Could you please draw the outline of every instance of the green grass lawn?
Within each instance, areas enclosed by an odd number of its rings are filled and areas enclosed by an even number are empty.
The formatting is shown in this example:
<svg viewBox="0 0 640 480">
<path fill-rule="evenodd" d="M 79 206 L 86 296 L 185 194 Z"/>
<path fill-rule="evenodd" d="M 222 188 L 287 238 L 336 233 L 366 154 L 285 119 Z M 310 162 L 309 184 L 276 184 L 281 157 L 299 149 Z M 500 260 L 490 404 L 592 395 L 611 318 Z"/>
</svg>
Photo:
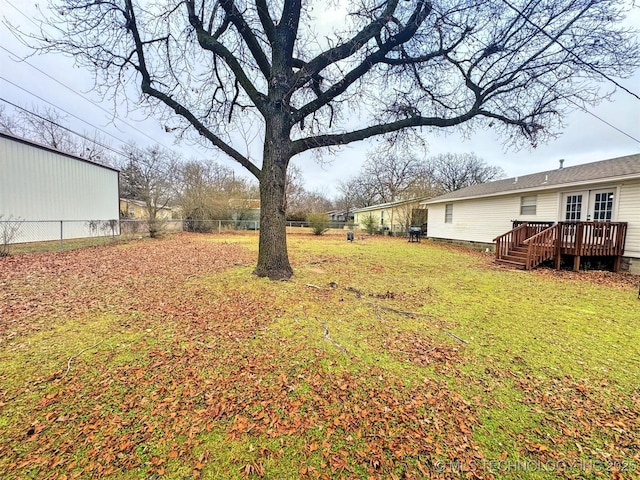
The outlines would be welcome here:
<svg viewBox="0 0 640 480">
<path fill-rule="evenodd" d="M 430 242 L 408 243 L 405 239 L 372 237 L 350 243 L 341 236 L 290 235 L 289 254 L 296 273 L 289 282 L 274 282 L 251 276 L 257 255 L 256 234 L 178 235 L 167 238 L 105 245 L 64 252 L 17 255 L 0 259 L 0 477 L 5 478 L 231 478 L 405 478 L 549 479 L 554 478 L 640 478 L 640 301 L 637 297 L 639 277 L 603 272 L 518 271 L 495 266 L 490 255 Z"/>
</svg>

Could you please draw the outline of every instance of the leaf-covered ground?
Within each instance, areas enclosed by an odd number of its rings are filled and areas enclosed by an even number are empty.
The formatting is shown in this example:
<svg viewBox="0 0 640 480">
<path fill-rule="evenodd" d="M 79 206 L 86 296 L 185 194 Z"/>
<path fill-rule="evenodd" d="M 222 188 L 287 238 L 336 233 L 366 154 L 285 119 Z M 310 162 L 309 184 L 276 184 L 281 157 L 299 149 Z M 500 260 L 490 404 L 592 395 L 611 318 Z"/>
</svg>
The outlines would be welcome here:
<svg viewBox="0 0 640 480">
<path fill-rule="evenodd" d="M 350 243 L 339 237 L 291 236 L 289 250 L 296 274 L 290 282 L 272 282 L 250 275 L 258 252 L 256 235 L 184 235 L 56 253 L 18 255 L 0 260 L 0 470 L 2 478 L 399 478 L 639 478 L 640 472 L 640 302 L 637 298 L 638 277 L 608 273 L 524 272 L 495 267 L 490 256 L 427 242 L 417 244 L 390 238 L 369 238 Z"/>
</svg>

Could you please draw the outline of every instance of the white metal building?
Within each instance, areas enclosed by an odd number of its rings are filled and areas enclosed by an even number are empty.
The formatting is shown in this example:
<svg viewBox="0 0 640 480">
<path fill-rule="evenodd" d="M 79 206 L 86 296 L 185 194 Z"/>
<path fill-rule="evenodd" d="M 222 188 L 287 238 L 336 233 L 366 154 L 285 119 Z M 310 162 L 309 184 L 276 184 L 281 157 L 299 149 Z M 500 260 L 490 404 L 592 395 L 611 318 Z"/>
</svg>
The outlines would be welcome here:
<svg viewBox="0 0 640 480">
<path fill-rule="evenodd" d="M 0 217 L 0 221 L 9 219 L 22 221 L 20 229 L 12 243 L 78 238 L 101 235 L 119 234 L 119 202 L 118 171 L 114 169 L 20 138 L 0 132 Z"/>
</svg>

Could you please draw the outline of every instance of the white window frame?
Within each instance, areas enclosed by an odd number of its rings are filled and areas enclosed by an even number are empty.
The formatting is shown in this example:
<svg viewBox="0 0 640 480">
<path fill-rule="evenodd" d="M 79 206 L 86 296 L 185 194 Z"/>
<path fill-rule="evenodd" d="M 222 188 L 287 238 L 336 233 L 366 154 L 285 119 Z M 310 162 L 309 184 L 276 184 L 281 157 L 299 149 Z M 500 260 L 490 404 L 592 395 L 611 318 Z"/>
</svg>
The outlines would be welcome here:
<svg viewBox="0 0 640 480">
<path fill-rule="evenodd" d="M 537 211 L 537 195 L 529 195 L 527 196 L 521 196 L 520 215 L 531 215 L 535 216 Z"/>
<path fill-rule="evenodd" d="M 448 203 L 450 204 L 445 204 L 445 214 L 444 223 L 449 223 L 449 224 L 453 223 L 453 203 Z"/>
<path fill-rule="evenodd" d="M 609 222 L 613 221 L 614 217 L 614 213 L 616 209 L 616 205 L 617 193 L 615 188 L 609 188 L 605 189 L 594 190 L 590 192 L 589 216 L 592 221 L 596 221 Z M 612 198 L 607 199 L 607 203 L 610 203 L 610 207 L 605 210 L 605 214 L 608 210 L 609 214 L 609 218 L 595 218 L 596 198 L 600 194 L 605 194 L 612 195 Z"/>
</svg>

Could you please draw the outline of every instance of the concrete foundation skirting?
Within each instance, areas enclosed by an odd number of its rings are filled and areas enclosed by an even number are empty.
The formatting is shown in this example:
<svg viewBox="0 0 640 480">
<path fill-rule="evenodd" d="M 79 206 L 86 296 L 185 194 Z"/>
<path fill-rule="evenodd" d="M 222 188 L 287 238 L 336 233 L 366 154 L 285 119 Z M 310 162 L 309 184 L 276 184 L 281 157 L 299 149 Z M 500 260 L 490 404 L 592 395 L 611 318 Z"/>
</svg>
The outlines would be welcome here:
<svg viewBox="0 0 640 480">
<path fill-rule="evenodd" d="M 633 274 L 640 275 L 640 258 L 630 257 L 622 257 L 621 266 L 621 271 L 627 271 Z"/>
<path fill-rule="evenodd" d="M 487 251 L 487 249 L 491 252 L 495 252 L 495 244 L 491 243 L 471 241 L 452 239 L 441 238 L 433 237 L 428 237 L 429 239 L 437 242 L 446 243 L 450 244 L 463 246 L 482 251 Z"/>
</svg>

